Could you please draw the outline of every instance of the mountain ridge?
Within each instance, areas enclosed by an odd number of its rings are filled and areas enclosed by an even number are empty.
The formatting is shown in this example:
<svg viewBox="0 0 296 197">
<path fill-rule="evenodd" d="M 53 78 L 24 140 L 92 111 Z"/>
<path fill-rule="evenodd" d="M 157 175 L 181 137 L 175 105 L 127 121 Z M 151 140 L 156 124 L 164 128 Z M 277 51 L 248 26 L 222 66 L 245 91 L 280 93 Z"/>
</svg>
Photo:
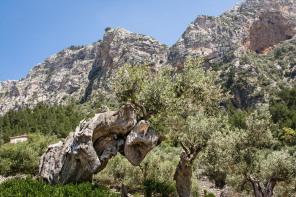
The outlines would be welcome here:
<svg viewBox="0 0 296 197">
<path fill-rule="evenodd" d="M 296 38 L 296 0 L 247 0 L 237 4 L 218 17 L 208 16 L 199 16 L 192 22 L 173 46 L 169 47 L 148 36 L 132 33 L 120 27 L 106 31 L 103 40 L 79 49 L 65 49 L 60 52 L 49 57 L 43 62 L 38 64 L 32 68 L 25 79 L 0 82 L 0 116 L 5 114 L 10 109 L 18 110 L 28 106 L 32 107 L 39 102 L 44 102 L 50 104 L 66 104 L 78 100 L 82 103 L 95 98 L 98 93 L 106 93 L 111 88 L 107 80 L 112 80 L 113 72 L 124 63 L 138 64 L 147 63 L 156 70 L 169 63 L 181 69 L 187 56 L 204 56 L 207 66 L 216 66 L 218 70 L 223 70 L 223 80 L 227 82 L 231 73 L 231 69 L 235 69 L 233 83 L 237 83 L 243 75 L 251 73 L 255 79 L 264 74 L 253 62 L 243 62 L 242 59 L 247 57 L 261 58 L 255 54 L 267 54 L 280 45 Z M 258 89 L 262 88 L 260 83 L 256 88 L 251 84 L 245 91 L 242 87 L 228 87 L 234 96 L 234 103 L 239 107 L 255 106 L 259 102 L 268 102 L 269 92 L 258 93 Z M 290 78 L 281 77 L 281 80 L 286 80 L 293 88 L 295 79 L 293 73 Z M 290 64 L 280 70 L 286 70 L 290 66 L 290 72 L 294 72 L 295 65 Z M 256 94 L 261 94 L 260 100 L 250 98 Z M 272 91 L 280 88 L 276 83 Z M 255 69 L 249 73 L 245 70 L 251 68 Z M 270 67 L 277 67 L 272 61 Z M 272 78 L 272 74 L 266 78 Z"/>
</svg>

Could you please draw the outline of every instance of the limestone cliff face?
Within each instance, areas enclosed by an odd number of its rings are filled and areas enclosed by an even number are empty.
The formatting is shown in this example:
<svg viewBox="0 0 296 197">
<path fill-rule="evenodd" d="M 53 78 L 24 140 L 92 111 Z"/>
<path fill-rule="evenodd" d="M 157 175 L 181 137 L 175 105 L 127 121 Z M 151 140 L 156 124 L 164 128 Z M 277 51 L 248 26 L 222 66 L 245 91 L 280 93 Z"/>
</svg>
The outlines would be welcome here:
<svg viewBox="0 0 296 197">
<path fill-rule="evenodd" d="M 51 104 L 61 104 L 69 102 L 71 97 L 75 98 L 80 96 L 82 94 L 83 90 L 88 83 L 88 75 L 96 58 L 96 52 L 99 47 L 99 43 L 94 44 L 94 45 L 75 50 L 66 49 L 57 54 L 52 55 L 43 62 L 36 65 L 29 73 L 26 78 L 18 81 L 10 81 L 0 82 L 0 115 L 2 115 L 10 109 L 16 109 L 27 106 L 33 106 L 39 102 L 43 102 Z"/>
<path fill-rule="evenodd" d="M 251 50 L 257 53 L 264 53 L 284 41 L 292 38 L 296 32 L 296 0 L 247 0 L 238 4 L 237 4 L 219 17 L 205 16 L 198 16 L 195 21 L 191 23 L 176 44 L 172 48 L 170 55 L 170 62 L 180 67 L 185 56 L 191 55 L 198 56 L 205 56 L 206 60 L 210 60 L 214 58 L 223 58 L 226 54 L 235 49 L 242 50 Z M 243 54 L 241 51 L 239 54 Z"/>
<path fill-rule="evenodd" d="M 105 33 L 97 58 L 93 65 L 92 69 L 89 74 L 89 80 L 90 82 L 87 87 L 84 96 L 81 101 L 83 102 L 90 98 L 94 96 L 97 91 L 92 91 L 100 89 L 107 90 L 111 89 L 109 81 L 114 77 L 113 73 L 117 68 L 126 63 L 137 64 L 142 64 L 147 63 L 153 68 L 157 70 L 163 65 L 167 62 L 169 51 L 169 47 L 148 36 L 132 33 L 122 28 L 115 28 L 117 29 L 110 30 Z"/>
<path fill-rule="evenodd" d="M 238 107 L 256 106 L 258 102 L 268 102 L 270 98 L 271 93 L 284 88 L 294 87 L 296 82 L 294 73 L 296 68 L 295 61 L 291 61 L 296 57 L 292 53 L 296 46 L 294 41 L 296 38 L 296 0 L 247 0 L 234 6 L 219 17 L 205 16 L 198 16 L 195 21 L 191 23 L 178 41 L 171 49 L 169 58 L 169 62 L 177 67 L 182 68 L 186 56 L 204 56 L 208 66 L 212 64 L 216 64 L 216 69 L 222 71 L 223 78 L 226 85 L 227 89 L 231 91 L 234 97 L 233 102 Z M 282 51 L 280 57 L 276 57 L 276 51 Z"/>
<path fill-rule="evenodd" d="M 19 109 L 28 106 L 33 106 L 40 102 L 52 104 L 66 104 L 74 100 L 81 100 L 82 103 L 92 95 L 92 90 L 107 89 L 110 85 L 107 81 L 115 70 L 122 65 L 127 62 L 134 64 L 141 63 L 149 63 L 153 68 L 157 69 L 167 62 L 169 48 L 165 45 L 161 44 L 153 38 L 143 35 L 132 33 L 121 28 L 117 28 L 112 30 L 107 31 L 103 40 L 92 45 L 88 45 L 79 49 L 72 50 L 66 49 L 57 54 L 52 55 L 42 63 L 38 64 L 31 70 L 26 78 L 16 81 L 10 81 L 0 82 L 0 116 L 5 114 L 10 109 Z"/>
</svg>

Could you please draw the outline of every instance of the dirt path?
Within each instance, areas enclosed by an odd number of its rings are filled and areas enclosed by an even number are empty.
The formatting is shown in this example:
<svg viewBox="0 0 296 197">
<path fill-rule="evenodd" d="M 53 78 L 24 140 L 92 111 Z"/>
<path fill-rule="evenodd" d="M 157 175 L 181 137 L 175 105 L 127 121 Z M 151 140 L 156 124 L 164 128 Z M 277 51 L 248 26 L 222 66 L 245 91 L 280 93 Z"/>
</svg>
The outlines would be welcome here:
<svg viewBox="0 0 296 197">
<path fill-rule="evenodd" d="M 210 182 L 206 176 L 200 176 L 199 181 L 199 182 L 201 189 L 202 197 L 206 195 L 205 194 L 213 193 L 216 197 L 220 197 L 220 193 L 221 195 L 222 190 L 218 188 L 215 188 L 215 187 L 214 183 Z"/>
<path fill-rule="evenodd" d="M 17 174 L 16 176 L 12 176 L 4 177 L 0 175 L 0 184 L 5 181 L 9 179 L 18 178 L 26 178 L 27 175 L 23 174 Z"/>
</svg>

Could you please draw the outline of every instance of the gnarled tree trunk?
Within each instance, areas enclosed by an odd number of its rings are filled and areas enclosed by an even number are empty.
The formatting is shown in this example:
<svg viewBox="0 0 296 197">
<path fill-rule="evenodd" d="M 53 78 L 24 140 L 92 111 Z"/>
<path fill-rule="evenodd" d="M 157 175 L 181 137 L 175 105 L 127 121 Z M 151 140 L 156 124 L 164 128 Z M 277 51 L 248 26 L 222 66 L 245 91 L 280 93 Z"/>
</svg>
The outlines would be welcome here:
<svg viewBox="0 0 296 197">
<path fill-rule="evenodd" d="M 192 197 L 191 192 L 192 184 L 191 180 L 192 174 L 192 164 L 198 153 L 204 149 L 205 145 L 206 144 L 197 145 L 193 145 L 188 149 L 184 146 L 182 142 L 181 141 L 181 145 L 184 150 L 181 154 L 180 156 L 180 160 L 177 167 L 174 175 L 174 179 L 176 182 L 177 191 L 179 195 L 179 197 Z"/>
<path fill-rule="evenodd" d="M 265 191 L 263 191 L 260 185 L 260 182 L 257 180 L 251 175 L 250 175 L 248 180 L 252 183 L 253 188 L 255 197 L 272 197 L 273 195 L 273 191 L 275 186 L 277 182 L 282 181 L 283 181 L 282 179 L 278 178 L 272 178 L 267 181 L 265 185 Z"/>
<path fill-rule="evenodd" d="M 92 175 L 104 169 L 107 164 L 109 159 L 116 155 L 118 152 L 126 156 L 129 161 L 134 165 L 139 165 L 149 151 L 162 142 L 165 138 L 163 135 L 149 127 L 148 123 L 144 121 L 137 122 L 137 115 L 135 109 L 130 105 L 124 105 L 117 112 L 113 111 L 108 111 L 103 113 L 97 114 L 91 119 L 81 121 L 75 132 L 71 132 L 67 138 L 62 143 L 61 141 L 56 144 L 50 145 L 47 150 L 40 159 L 39 174 L 45 180 L 53 184 L 62 183 L 91 181 Z"/>
</svg>

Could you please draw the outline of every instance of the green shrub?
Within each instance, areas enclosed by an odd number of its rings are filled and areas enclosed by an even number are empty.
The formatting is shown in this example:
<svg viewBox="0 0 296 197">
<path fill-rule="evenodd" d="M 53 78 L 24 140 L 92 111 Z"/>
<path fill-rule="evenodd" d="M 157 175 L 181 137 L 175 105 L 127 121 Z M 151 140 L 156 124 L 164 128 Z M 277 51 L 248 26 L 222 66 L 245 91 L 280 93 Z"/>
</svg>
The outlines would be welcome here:
<svg viewBox="0 0 296 197">
<path fill-rule="evenodd" d="M 141 196 L 137 191 L 135 194 L 134 192 L 134 197 L 141 197 Z"/>
<path fill-rule="evenodd" d="M 179 161 L 180 154 L 181 150 L 178 148 L 172 147 L 164 143 L 154 149 L 150 152 L 148 153 L 146 157 L 141 164 L 142 173 L 143 172 L 145 172 L 145 177 L 143 176 L 144 179 L 150 179 L 159 182 L 165 182 L 166 184 L 174 186 L 175 185 L 175 181 L 173 179 L 174 174 Z"/>
<path fill-rule="evenodd" d="M 206 197 L 214 197 L 216 196 L 212 193 L 210 193 L 205 196 Z"/>
<path fill-rule="evenodd" d="M 131 188 L 134 189 L 140 186 L 141 182 L 142 182 L 141 177 L 142 179 L 140 168 L 133 166 L 125 157 L 121 155 L 117 155 L 117 156 L 111 159 L 108 163 L 105 169 L 100 172 L 96 175 L 94 176 L 94 180 L 107 185 L 111 185 L 120 187 L 122 183 Z"/>
<path fill-rule="evenodd" d="M 282 55 L 283 54 L 280 48 L 277 48 L 274 52 L 274 57 L 275 59 L 279 59 Z"/>
<path fill-rule="evenodd" d="M 112 194 L 106 187 L 92 184 L 90 183 L 72 184 L 52 186 L 48 184 L 41 180 L 39 181 L 32 179 L 32 176 L 30 176 L 25 179 L 11 179 L 4 182 L 0 185 L 0 196 L 11 197 L 37 196 L 40 197 L 65 197 L 72 196 L 78 197 L 82 196 L 99 197 L 114 197 L 121 196 L 118 194 Z"/>
<path fill-rule="evenodd" d="M 228 121 L 232 128 L 246 129 L 247 127 L 246 122 L 246 118 L 252 111 L 252 109 L 251 108 L 245 109 L 247 110 L 239 109 L 235 108 L 233 104 L 231 103 L 229 104 L 227 104 L 226 108 L 229 116 L 228 117 Z"/>
<path fill-rule="evenodd" d="M 129 163 L 129 162 L 124 156 L 118 155 L 110 160 L 105 169 L 100 172 L 96 175 L 94 177 L 95 180 L 106 185 L 121 186 L 122 183 L 132 189 L 141 189 L 141 184 L 145 180 L 151 180 L 158 183 L 162 183 L 166 185 L 170 188 L 175 188 L 175 182 L 173 179 L 174 173 L 179 160 L 180 148 L 172 147 L 164 143 L 159 146 L 151 151 L 147 154 L 145 159 L 141 163 L 140 167 L 136 167 Z"/>
<path fill-rule="evenodd" d="M 272 116 L 272 120 L 279 125 L 281 129 L 288 128 L 295 130 L 296 128 L 296 88 L 295 88 L 288 90 L 290 89 L 283 90 L 277 93 L 278 99 L 275 100 L 275 99 L 271 101 L 270 108 L 270 112 Z M 280 137 L 280 133 L 278 133 L 278 137 Z M 295 143 L 294 143 L 290 145 L 295 145 Z"/>
<path fill-rule="evenodd" d="M 151 197 L 153 193 L 153 197 L 156 194 L 161 194 L 162 197 L 168 197 L 172 194 L 176 192 L 176 189 L 174 187 L 163 182 L 159 182 L 149 179 L 147 179 L 143 181 L 142 187 L 145 193 L 145 196 L 147 197 Z"/>
<path fill-rule="evenodd" d="M 106 27 L 105 30 L 106 33 L 108 31 L 111 30 L 111 27 Z"/>
<path fill-rule="evenodd" d="M 73 50 L 78 50 L 84 47 L 84 45 L 79 46 L 81 45 L 76 46 L 72 45 L 69 47 L 68 48 L 68 49 Z"/>
<path fill-rule="evenodd" d="M 250 62 L 250 57 L 248 56 L 245 56 L 241 57 L 240 61 L 240 65 L 246 64 Z"/>
<path fill-rule="evenodd" d="M 283 128 L 278 134 L 278 139 L 284 143 L 284 144 L 288 145 L 292 145 L 292 146 L 296 144 L 296 131 L 290 128 Z"/>
<path fill-rule="evenodd" d="M 12 144 L 8 143 L 0 147 L 0 174 L 6 176 L 10 175 L 14 175 L 18 173 L 32 174 L 36 174 L 38 170 L 40 157 L 45 151 L 48 145 L 56 142 L 57 140 L 56 136 L 52 136 L 48 135 L 44 136 L 40 134 L 30 134 L 28 137 L 28 141 L 24 142 L 20 142 L 16 144 Z"/>
<path fill-rule="evenodd" d="M 197 197 L 201 197 L 201 188 L 199 182 L 200 181 L 196 178 L 194 179 L 192 179 L 192 187 L 191 192 L 192 196 Z"/>
</svg>

